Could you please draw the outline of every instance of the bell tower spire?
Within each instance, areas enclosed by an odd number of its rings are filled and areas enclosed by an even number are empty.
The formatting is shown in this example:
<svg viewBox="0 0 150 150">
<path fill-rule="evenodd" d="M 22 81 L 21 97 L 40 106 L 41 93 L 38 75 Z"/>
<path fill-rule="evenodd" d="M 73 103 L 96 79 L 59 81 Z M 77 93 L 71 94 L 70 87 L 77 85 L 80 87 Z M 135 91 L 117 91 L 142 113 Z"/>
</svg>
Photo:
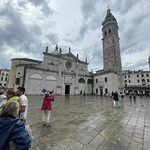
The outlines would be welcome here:
<svg viewBox="0 0 150 150">
<path fill-rule="evenodd" d="M 104 71 L 113 71 L 118 73 L 119 75 L 122 71 L 121 58 L 120 52 L 120 48 L 118 32 L 119 27 L 118 26 L 116 18 L 113 16 L 109 7 L 108 5 L 107 13 L 105 18 L 103 22 L 102 23 L 102 33 L 103 39 L 102 37 L 103 45 L 103 57 Z"/>
</svg>

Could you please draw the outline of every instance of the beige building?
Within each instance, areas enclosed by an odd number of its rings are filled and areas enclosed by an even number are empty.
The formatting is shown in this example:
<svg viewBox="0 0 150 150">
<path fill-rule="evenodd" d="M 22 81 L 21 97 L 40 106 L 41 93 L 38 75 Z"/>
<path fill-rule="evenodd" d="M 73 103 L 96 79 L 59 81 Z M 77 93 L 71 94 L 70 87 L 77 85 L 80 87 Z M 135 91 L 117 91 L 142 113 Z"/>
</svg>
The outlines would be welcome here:
<svg viewBox="0 0 150 150">
<path fill-rule="evenodd" d="M 10 70 L 8 69 L 0 69 L 0 88 L 7 88 L 9 78 Z"/>
<path fill-rule="evenodd" d="M 147 93 L 150 94 L 150 71 L 146 71 L 140 70 L 136 71 L 124 70 L 123 73 L 123 81 L 125 89 L 127 93 L 131 91 L 133 92 L 134 91 L 138 94 L 142 93 L 143 94 Z"/>
</svg>

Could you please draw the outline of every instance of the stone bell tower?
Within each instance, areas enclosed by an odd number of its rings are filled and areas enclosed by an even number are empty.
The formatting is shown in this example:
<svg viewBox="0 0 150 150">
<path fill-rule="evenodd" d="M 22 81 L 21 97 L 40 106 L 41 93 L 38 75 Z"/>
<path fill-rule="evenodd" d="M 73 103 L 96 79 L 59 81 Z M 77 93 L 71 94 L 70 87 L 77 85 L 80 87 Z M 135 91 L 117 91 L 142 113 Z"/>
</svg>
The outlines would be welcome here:
<svg viewBox="0 0 150 150">
<path fill-rule="evenodd" d="M 120 48 L 118 32 L 119 27 L 118 26 L 116 18 L 113 16 L 110 9 L 108 9 L 107 12 L 106 16 L 103 22 L 102 23 L 102 30 L 103 52 L 103 57 L 104 71 L 113 71 L 118 73 L 119 75 L 122 71 L 121 58 L 120 52 Z"/>
</svg>

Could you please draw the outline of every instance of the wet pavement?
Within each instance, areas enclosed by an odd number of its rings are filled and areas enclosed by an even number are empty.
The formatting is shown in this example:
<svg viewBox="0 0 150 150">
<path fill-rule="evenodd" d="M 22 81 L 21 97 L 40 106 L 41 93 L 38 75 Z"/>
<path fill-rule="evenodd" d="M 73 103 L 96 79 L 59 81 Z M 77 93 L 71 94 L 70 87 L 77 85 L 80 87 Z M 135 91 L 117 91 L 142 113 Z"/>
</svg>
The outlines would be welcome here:
<svg viewBox="0 0 150 150">
<path fill-rule="evenodd" d="M 29 101 L 28 122 L 30 123 L 33 135 L 32 150 L 150 150 L 150 98 L 144 98 L 142 99 L 138 98 L 136 103 L 129 101 L 128 97 L 124 97 L 124 102 L 121 106 L 117 108 L 113 108 L 111 98 L 106 97 L 94 96 L 55 96 L 55 102 L 53 103 L 51 115 L 51 127 L 42 127 L 42 117 L 43 113 L 40 109 L 42 102 L 43 96 L 28 96 Z"/>
</svg>

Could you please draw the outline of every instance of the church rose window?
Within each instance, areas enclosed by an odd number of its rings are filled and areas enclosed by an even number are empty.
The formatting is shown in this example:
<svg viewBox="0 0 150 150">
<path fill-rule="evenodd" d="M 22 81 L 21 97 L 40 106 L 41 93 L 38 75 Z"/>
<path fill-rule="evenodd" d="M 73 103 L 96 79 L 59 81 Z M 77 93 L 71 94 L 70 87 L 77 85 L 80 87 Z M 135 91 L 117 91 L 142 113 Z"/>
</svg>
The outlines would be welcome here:
<svg viewBox="0 0 150 150">
<path fill-rule="evenodd" d="M 69 71 L 72 67 L 72 63 L 69 61 L 67 61 L 66 63 L 66 67 Z"/>
</svg>

